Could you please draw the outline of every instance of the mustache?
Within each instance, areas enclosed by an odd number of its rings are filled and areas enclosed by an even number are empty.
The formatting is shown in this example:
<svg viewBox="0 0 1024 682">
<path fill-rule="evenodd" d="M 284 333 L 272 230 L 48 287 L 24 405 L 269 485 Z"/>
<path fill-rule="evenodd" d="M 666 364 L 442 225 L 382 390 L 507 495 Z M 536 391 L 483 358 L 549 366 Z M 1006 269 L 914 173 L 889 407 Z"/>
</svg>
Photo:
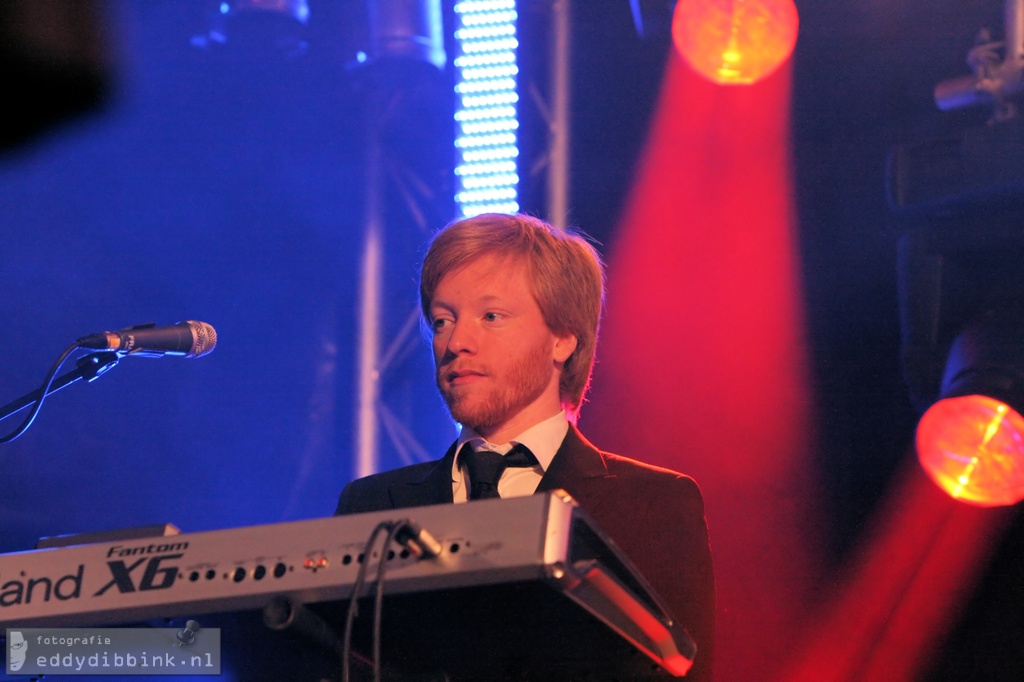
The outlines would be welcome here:
<svg viewBox="0 0 1024 682">
<path fill-rule="evenodd" d="M 459 376 L 468 375 L 487 375 L 489 370 L 485 367 L 477 365 L 454 365 L 449 363 L 438 366 L 436 370 L 436 380 L 439 385 L 445 382 L 451 381 Z"/>
</svg>

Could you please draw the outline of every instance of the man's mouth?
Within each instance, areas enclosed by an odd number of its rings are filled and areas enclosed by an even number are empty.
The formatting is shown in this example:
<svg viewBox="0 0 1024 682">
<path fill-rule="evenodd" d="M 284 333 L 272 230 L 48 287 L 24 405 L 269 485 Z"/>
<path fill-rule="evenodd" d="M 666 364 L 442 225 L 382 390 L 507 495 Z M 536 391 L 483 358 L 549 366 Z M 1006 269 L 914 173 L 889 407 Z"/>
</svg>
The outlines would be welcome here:
<svg viewBox="0 0 1024 682">
<path fill-rule="evenodd" d="M 450 370 L 444 373 L 444 382 L 450 386 L 459 386 L 475 382 L 487 376 L 481 371 L 469 369 L 461 369 L 459 370 Z"/>
</svg>

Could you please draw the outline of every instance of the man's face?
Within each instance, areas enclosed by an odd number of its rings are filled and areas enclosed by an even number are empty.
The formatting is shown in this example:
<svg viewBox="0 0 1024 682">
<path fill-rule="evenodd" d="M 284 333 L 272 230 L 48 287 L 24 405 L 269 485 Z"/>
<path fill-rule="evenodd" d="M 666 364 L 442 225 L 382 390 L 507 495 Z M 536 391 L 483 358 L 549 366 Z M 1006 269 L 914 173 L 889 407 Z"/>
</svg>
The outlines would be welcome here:
<svg viewBox="0 0 1024 682">
<path fill-rule="evenodd" d="M 27 650 L 27 643 L 24 638 L 22 632 L 15 631 L 10 633 L 9 645 L 10 653 L 9 664 L 11 672 L 20 670 L 26 660 Z"/>
<path fill-rule="evenodd" d="M 555 414 L 560 410 L 559 385 L 562 364 L 576 347 L 575 336 L 557 337 L 547 326 L 531 290 L 525 267 L 493 256 L 484 256 L 464 267 L 447 274 L 438 284 L 429 309 L 433 334 L 433 349 L 437 373 L 437 385 L 455 420 L 470 427 L 492 442 L 505 442 L 521 431 Z"/>
</svg>

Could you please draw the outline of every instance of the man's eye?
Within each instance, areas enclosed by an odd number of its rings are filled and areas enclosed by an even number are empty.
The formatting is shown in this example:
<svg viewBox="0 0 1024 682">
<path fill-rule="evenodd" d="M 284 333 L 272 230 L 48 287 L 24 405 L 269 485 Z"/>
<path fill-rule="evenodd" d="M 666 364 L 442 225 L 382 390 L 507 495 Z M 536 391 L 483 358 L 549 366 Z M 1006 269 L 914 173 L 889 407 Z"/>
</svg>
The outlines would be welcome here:
<svg viewBox="0 0 1024 682">
<path fill-rule="evenodd" d="M 442 318 L 435 318 L 431 324 L 432 328 L 435 332 L 444 329 L 450 322 L 450 320 Z"/>
<path fill-rule="evenodd" d="M 490 322 L 494 322 L 500 320 L 502 316 L 500 313 L 493 312 L 489 312 L 484 314 L 484 320 Z"/>
</svg>

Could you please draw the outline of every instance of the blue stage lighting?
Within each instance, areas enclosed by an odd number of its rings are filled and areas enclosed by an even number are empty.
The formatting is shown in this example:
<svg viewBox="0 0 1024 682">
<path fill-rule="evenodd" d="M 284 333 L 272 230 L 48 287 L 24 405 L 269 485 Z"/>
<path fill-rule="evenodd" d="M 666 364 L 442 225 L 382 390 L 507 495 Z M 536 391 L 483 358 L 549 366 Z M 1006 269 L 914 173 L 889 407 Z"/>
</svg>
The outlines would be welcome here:
<svg viewBox="0 0 1024 682">
<path fill-rule="evenodd" d="M 516 0 L 464 0 L 455 4 L 458 26 L 455 32 L 459 53 L 454 62 L 457 72 L 456 92 L 459 99 L 455 116 L 458 127 L 456 143 L 459 159 L 455 172 L 458 184 L 456 199 L 463 218 L 487 212 L 514 212 L 519 209 L 518 198 L 517 94 L 516 31 Z"/>
</svg>

